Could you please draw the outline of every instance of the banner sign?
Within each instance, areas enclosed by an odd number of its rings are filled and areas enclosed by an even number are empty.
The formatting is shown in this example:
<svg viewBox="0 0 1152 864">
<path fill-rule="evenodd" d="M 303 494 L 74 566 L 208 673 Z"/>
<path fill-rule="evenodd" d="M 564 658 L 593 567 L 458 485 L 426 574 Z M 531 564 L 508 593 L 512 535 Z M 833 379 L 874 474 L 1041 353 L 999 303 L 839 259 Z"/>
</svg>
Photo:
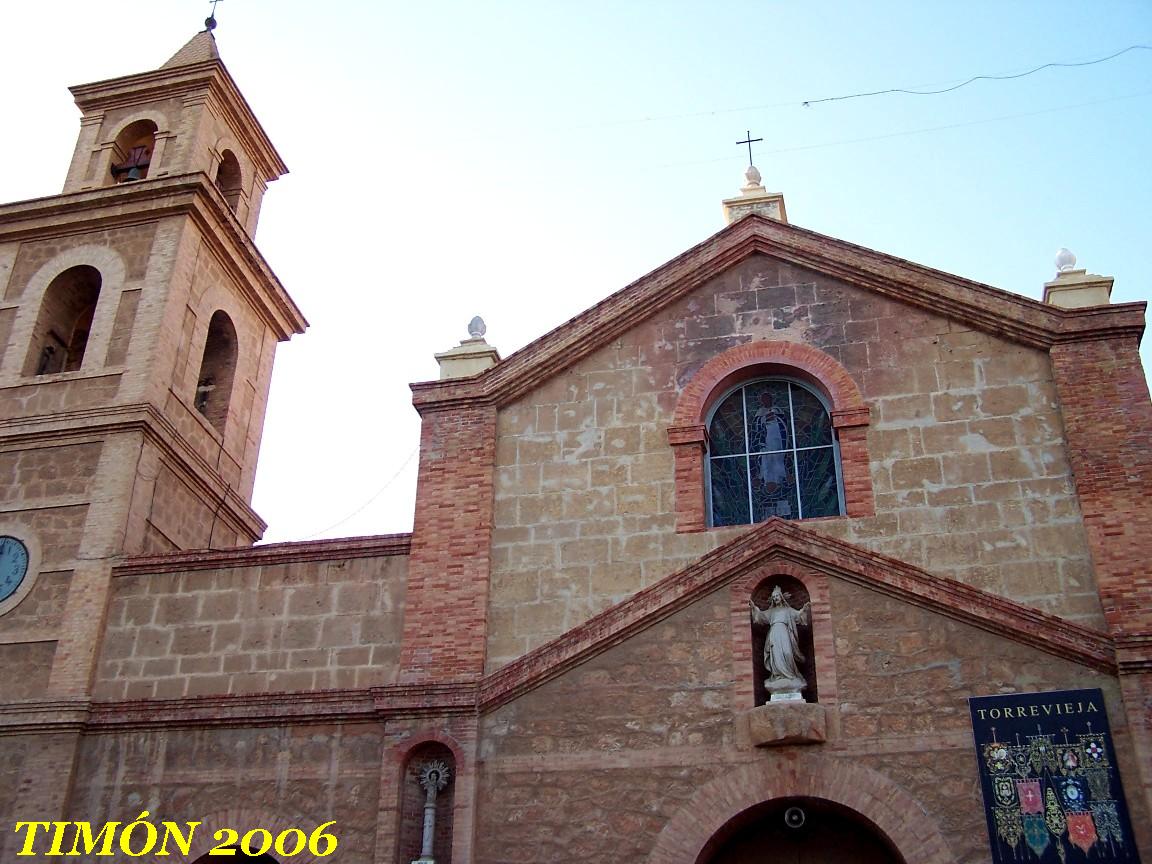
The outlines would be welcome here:
<svg viewBox="0 0 1152 864">
<path fill-rule="evenodd" d="M 976 697 L 969 699 L 992 855 L 993 864 L 1103 864 L 1139 862 L 1112 743 L 1102 692 L 1098 689 L 1077 690 Z"/>
</svg>

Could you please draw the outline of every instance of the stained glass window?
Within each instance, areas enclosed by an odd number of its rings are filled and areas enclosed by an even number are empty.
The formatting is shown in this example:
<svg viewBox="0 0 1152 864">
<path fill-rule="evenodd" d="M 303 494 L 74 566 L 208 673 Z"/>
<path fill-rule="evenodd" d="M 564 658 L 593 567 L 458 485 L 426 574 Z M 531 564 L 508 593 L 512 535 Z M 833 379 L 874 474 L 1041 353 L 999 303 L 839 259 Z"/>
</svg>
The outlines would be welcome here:
<svg viewBox="0 0 1152 864">
<path fill-rule="evenodd" d="M 709 488 L 711 523 L 714 527 L 763 521 L 773 516 L 792 519 L 839 515 L 844 511 L 838 473 L 838 458 L 829 412 L 819 397 L 805 386 L 783 379 L 764 379 L 746 383 L 725 396 L 713 411 L 709 423 Z"/>
</svg>

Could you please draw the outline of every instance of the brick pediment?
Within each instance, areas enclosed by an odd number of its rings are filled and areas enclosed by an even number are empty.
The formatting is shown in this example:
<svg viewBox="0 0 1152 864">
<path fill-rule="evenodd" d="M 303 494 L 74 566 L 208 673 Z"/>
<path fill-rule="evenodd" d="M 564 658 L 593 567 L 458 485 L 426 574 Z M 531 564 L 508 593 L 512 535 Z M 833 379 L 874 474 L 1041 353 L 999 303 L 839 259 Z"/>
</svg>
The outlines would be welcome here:
<svg viewBox="0 0 1152 864">
<path fill-rule="evenodd" d="M 761 254 L 829 276 L 899 302 L 930 311 L 1032 347 L 1046 349 L 1055 344 L 1109 335 L 1141 335 L 1144 327 L 1144 302 L 1071 310 L 1063 309 L 801 228 L 752 214 L 738 221 L 563 324 L 481 374 L 468 379 L 412 384 L 417 409 L 479 400 L 505 406 L 750 256 Z"/>
<path fill-rule="evenodd" d="M 851 582 L 1012 641 L 1088 667 L 1111 673 L 1116 671 L 1115 646 L 1108 635 L 955 581 L 937 576 L 900 561 L 821 534 L 794 522 L 773 518 L 753 528 L 696 561 L 483 678 L 478 700 L 483 710 L 494 708 L 616 645 L 757 568 L 780 564 L 799 565 L 835 578 Z"/>
</svg>

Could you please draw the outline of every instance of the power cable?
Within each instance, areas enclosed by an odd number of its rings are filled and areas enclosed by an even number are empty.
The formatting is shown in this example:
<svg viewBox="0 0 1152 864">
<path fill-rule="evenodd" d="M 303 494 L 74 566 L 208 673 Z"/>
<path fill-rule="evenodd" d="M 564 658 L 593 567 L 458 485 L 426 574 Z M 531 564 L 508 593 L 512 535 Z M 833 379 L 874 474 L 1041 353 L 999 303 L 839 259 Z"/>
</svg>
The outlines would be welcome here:
<svg viewBox="0 0 1152 864">
<path fill-rule="evenodd" d="M 1004 75 L 977 75 L 955 85 L 941 89 L 931 90 L 918 90 L 895 88 L 850 94 L 803 101 L 801 104 L 805 107 L 810 107 L 816 104 L 891 94 L 922 95 L 937 95 L 952 92 L 980 80 L 996 81 L 1017 79 L 1031 75 L 1048 68 L 1069 68 L 1089 66 L 1106 62 L 1134 50 L 1152 50 L 1152 46 L 1138 44 L 1129 46 L 1105 57 L 1087 61 L 1073 62 L 1049 62 L 1020 73 Z"/>
<path fill-rule="evenodd" d="M 318 531 L 299 539 L 304 540 L 316 539 L 321 535 L 341 526 L 359 514 L 372 504 L 393 484 L 409 465 L 418 451 L 418 446 L 410 452 L 395 473 L 365 502 L 349 514 L 338 521 Z"/>
<path fill-rule="evenodd" d="M 974 76 L 960 83 L 940 89 L 927 90 L 908 88 L 892 88 L 798 101 L 793 100 L 731 108 L 724 108 L 675 114 L 653 115 L 638 118 L 583 124 L 555 130 L 556 132 L 612 127 L 667 120 L 677 120 L 795 107 L 811 107 L 817 104 L 863 98 L 887 94 L 934 95 L 952 92 L 979 80 L 997 81 L 1018 79 L 1048 68 L 1072 68 L 1089 66 L 1103 63 L 1135 50 L 1152 50 L 1152 45 L 1135 44 L 1101 58 L 1084 61 L 1046 63 L 1024 72 L 1000 75 L 984 74 Z"/>
<path fill-rule="evenodd" d="M 1022 112 L 950 124 L 906 130 L 869 136 L 781 148 L 761 152 L 757 156 L 762 157 L 888 139 L 985 124 L 1013 119 L 1043 115 L 1152 95 L 1152 89 L 1136 93 L 1027 112 Z M 744 157 L 726 157 L 659 164 L 660 168 L 742 161 Z"/>
</svg>

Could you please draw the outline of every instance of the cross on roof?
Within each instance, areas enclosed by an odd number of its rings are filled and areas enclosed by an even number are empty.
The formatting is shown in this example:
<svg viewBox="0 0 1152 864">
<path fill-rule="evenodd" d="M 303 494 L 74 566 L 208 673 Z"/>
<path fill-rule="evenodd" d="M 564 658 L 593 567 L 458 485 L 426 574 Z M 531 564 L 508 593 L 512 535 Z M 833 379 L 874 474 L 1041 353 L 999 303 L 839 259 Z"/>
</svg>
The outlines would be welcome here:
<svg viewBox="0 0 1152 864">
<path fill-rule="evenodd" d="M 762 142 L 762 138 L 751 139 L 751 135 L 750 131 L 746 131 L 746 139 L 741 141 L 735 142 L 739 145 L 748 144 L 749 165 L 751 168 L 753 164 L 751 143 Z"/>
</svg>

